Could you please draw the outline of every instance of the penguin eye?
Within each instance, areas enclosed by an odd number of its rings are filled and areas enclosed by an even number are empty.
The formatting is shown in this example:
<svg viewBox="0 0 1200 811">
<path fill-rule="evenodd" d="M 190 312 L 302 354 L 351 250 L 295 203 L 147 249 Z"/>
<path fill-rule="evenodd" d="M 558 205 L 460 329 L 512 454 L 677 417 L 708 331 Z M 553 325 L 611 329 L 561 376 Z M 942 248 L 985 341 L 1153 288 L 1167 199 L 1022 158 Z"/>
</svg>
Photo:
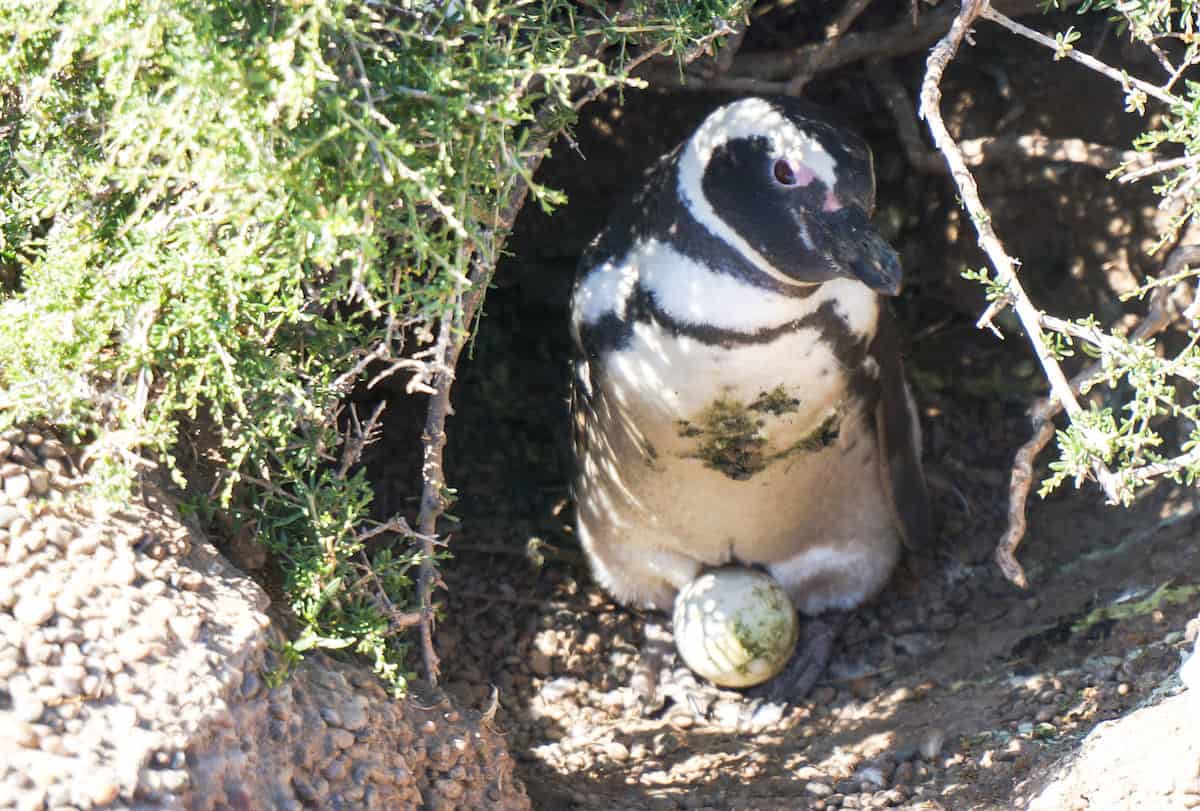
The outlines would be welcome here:
<svg viewBox="0 0 1200 811">
<path fill-rule="evenodd" d="M 789 161 L 785 159 L 778 159 L 774 165 L 773 172 L 776 182 L 783 186 L 790 187 L 798 185 L 799 179 L 794 169 Z"/>
</svg>

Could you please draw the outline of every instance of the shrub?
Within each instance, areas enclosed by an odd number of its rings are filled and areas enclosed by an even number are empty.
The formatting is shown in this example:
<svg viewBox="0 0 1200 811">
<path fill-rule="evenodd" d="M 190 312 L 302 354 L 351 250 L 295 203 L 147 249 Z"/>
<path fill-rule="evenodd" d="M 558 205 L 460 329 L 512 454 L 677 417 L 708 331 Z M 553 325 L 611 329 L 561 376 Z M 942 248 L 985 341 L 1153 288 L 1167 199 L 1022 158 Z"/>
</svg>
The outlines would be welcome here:
<svg viewBox="0 0 1200 811">
<path fill-rule="evenodd" d="M 571 124 L 579 94 L 629 82 L 626 68 L 637 52 L 677 52 L 705 41 L 741 10 L 742 0 L 631 3 L 619 17 L 605 18 L 602 3 L 537 2 L 384 4 L 359 0 L 302 0 L 294 3 L 16 0 L 0 8 L 0 383 L 0 426 L 44 419 L 85 445 L 92 493 L 123 500 L 153 459 L 182 483 L 181 423 L 201 420 L 219 476 L 212 494 L 274 549 L 302 632 L 290 650 L 351 647 L 373 658 L 378 673 L 400 687 L 404 634 L 414 601 L 409 572 L 421 557 L 410 536 L 365 558 L 371 487 L 354 463 L 365 436 L 338 432 L 343 398 L 368 375 L 408 374 L 410 390 L 430 393 L 444 380 L 471 320 L 465 295 L 484 287 L 526 187 L 546 207 L 562 198 L 532 182 L 532 173 L 552 137 Z M 408 527 L 401 519 L 373 529 Z"/>
</svg>

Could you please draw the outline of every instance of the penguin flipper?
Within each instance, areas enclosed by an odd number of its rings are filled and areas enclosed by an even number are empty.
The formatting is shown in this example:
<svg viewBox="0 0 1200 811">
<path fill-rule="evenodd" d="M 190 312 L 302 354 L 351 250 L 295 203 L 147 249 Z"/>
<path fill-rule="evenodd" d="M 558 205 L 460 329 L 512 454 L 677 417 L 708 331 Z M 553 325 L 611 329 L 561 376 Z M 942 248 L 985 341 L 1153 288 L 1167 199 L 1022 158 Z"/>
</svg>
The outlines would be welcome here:
<svg viewBox="0 0 1200 811">
<path fill-rule="evenodd" d="M 883 312 L 872 352 L 879 364 L 880 393 L 875 414 L 879 451 L 880 481 L 892 512 L 895 524 L 905 548 L 914 551 L 929 550 L 934 540 L 934 532 L 929 495 L 921 461 L 921 433 L 916 404 L 904 374 L 896 339 L 895 327 L 889 314 Z"/>
</svg>

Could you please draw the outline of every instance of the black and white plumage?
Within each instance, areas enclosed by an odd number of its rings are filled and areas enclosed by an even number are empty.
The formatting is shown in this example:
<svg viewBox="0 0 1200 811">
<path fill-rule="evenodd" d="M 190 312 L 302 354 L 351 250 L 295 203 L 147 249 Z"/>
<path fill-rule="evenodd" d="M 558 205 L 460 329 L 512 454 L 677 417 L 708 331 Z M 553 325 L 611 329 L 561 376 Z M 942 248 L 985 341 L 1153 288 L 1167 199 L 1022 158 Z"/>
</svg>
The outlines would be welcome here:
<svg viewBox="0 0 1200 811">
<path fill-rule="evenodd" d="M 706 568 L 734 562 L 765 567 L 782 584 L 800 613 L 808 615 L 854 608 L 882 588 L 897 562 L 901 543 L 917 545 L 929 535 L 928 500 L 919 458 L 920 432 L 915 405 L 904 378 L 891 320 L 881 296 L 898 293 L 901 277 L 899 258 L 868 222 L 875 200 L 870 150 L 856 137 L 815 118 L 795 100 L 747 98 L 711 112 L 692 136 L 651 170 L 643 187 L 612 220 L 583 257 L 573 297 L 572 330 L 577 348 L 573 412 L 578 470 L 575 482 L 579 535 L 596 577 L 619 601 L 669 611 L 677 591 Z"/>
</svg>

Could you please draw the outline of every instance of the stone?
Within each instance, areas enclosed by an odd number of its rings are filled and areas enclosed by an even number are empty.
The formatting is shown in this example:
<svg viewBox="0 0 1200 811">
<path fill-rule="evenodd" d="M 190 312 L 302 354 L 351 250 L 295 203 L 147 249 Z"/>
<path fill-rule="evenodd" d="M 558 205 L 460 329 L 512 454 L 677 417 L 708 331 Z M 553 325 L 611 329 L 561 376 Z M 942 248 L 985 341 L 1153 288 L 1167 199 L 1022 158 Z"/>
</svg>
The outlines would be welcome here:
<svg viewBox="0 0 1200 811">
<path fill-rule="evenodd" d="M 42 468 L 32 468 L 27 474 L 32 491 L 35 495 L 44 496 L 50 491 L 50 472 Z"/>
<path fill-rule="evenodd" d="M 42 625 L 53 616 L 55 609 L 53 600 L 39 594 L 22 596 L 17 602 L 13 610 L 14 617 L 23 624 L 29 627 L 36 627 Z"/>
<path fill-rule="evenodd" d="M 15 506 L 8 504 L 0 504 L 0 529 L 8 529 L 22 515 L 20 510 Z"/>
<path fill-rule="evenodd" d="M 15 501 L 26 498 L 29 494 L 32 488 L 32 481 L 27 473 L 22 472 L 18 474 L 7 476 L 3 481 L 3 488 L 6 495 L 10 500 Z"/>
<path fill-rule="evenodd" d="M 930 728 L 923 736 L 918 748 L 921 755 L 926 761 L 931 761 L 939 755 L 945 742 L 945 732 L 938 728 Z"/>
</svg>

